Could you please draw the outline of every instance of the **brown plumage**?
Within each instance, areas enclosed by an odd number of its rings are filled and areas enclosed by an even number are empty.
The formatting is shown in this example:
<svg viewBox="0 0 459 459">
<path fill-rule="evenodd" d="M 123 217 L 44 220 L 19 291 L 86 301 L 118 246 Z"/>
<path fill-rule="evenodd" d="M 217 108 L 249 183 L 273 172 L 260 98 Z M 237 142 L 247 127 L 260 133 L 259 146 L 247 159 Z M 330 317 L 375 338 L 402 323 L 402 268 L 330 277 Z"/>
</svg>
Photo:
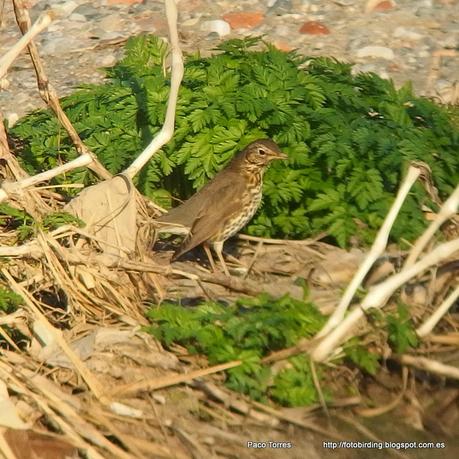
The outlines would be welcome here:
<svg viewBox="0 0 459 459">
<path fill-rule="evenodd" d="M 191 231 L 174 254 L 175 259 L 202 243 L 209 257 L 212 267 L 215 267 L 208 246 L 212 245 L 227 275 L 228 271 L 222 255 L 223 242 L 238 232 L 253 216 L 261 203 L 263 174 L 270 161 L 277 159 L 286 159 L 287 157 L 272 140 L 262 139 L 251 143 L 235 156 L 227 166 L 213 177 L 209 182 L 188 200 L 157 219 L 160 224 L 166 228 L 168 224 L 182 225 Z"/>
</svg>

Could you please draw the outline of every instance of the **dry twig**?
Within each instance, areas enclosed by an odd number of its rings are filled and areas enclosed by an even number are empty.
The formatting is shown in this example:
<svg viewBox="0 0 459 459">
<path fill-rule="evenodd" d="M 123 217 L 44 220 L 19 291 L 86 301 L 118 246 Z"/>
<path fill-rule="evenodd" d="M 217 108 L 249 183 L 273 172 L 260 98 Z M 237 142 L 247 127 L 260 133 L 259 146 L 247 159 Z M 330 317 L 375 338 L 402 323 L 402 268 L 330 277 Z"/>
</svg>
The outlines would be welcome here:
<svg viewBox="0 0 459 459">
<path fill-rule="evenodd" d="M 120 397 L 147 390 L 150 391 L 155 390 L 190 381 L 197 378 L 216 373 L 241 365 L 242 361 L 232 361 L 226 363 L 203 369 L 193 371 L 189 373 L 162 377 L 152 380 L 146 380 L 117 387 L 111 394 L 112 397 Z"/>
<path fill-rule="evenodd" d="M 382 254 L 386 247 L 390 231 L 403 203 L 407 197 L 408 193 L 421 173 L 419 165 L 411 165 L 392 206 L 366 258 L 357 271 L 342 297 L 339 304 L 333 313 L 329 318 L 326 324 L 318 334 L 318 338 L 325 336 L 339 324 L 340 324 L 358 288 L 378 257 Z"/>
<path fill-rule="evenodd" d="M 365 311 L 371 308 L 380 308 L 384 306 L 391 295 L 400 287 L 414 277 L 448 257 L 453 253 L 459 251 L 459 239 L 441 244 L 437 247 L 429 254 L 412 266 L 391 277 L 385 281 L 371 288 L 359 307 L 354 308 L 344 319 L 341 323 L 326 336 L 311 353 L 313 359 L 317 361 L 322 361 L 326 359 L 364 315 Z"/>
<path fill-rule="evenodd" d="M 31 40 L 41 32 L 46 29 L 55 17 L 55 13 L 52 11 L 46 11 L 41 14 L 32 26 L 14 46 L 0 58 L 0 81 L 5 76 L 9 68 L 13 62 L 20 54 L 25 47 L 27 47 Z"/>
<path fill-rule="evenodd" d="M 404 355 L 397 356 L 393 357 L 402 364 L 412 366 L 421 370 L 436 374 L 440 376 L 452 379 L 459 380 L 459 368 L 450 365 L 446 365 L 440 362 L 431 359 L 404 354 Z"/>
</svg>

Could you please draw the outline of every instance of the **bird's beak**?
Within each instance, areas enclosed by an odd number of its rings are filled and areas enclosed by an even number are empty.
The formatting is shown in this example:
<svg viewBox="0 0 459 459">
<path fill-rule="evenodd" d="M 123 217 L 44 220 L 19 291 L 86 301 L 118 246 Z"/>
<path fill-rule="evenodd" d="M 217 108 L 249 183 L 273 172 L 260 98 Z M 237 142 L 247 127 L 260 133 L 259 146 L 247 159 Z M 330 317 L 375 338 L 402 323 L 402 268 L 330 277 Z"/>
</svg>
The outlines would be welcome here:
<svg viewBox="0 0 459 459">
<path fill-rule="evenodd" d="M 282 152 L 276 152 L 276 155 L 272 158 L 275 159 L 284 160 L 288 159 L 288 155 Z"/>
</svg>

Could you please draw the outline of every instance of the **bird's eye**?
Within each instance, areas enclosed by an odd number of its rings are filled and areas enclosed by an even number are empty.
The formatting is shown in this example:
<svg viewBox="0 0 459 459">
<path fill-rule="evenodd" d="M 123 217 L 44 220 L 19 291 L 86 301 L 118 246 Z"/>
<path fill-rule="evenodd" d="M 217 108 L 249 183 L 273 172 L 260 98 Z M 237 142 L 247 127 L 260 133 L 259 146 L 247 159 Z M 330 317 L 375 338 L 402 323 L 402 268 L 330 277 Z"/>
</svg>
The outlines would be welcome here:
<svg viewBox="0 0 459 459">
<path fill-rule="evenodd" d="M 263 156 L 266 154 L 266 151 L 260 148 L 258 151 L 259 154 Z"/>
</svg>

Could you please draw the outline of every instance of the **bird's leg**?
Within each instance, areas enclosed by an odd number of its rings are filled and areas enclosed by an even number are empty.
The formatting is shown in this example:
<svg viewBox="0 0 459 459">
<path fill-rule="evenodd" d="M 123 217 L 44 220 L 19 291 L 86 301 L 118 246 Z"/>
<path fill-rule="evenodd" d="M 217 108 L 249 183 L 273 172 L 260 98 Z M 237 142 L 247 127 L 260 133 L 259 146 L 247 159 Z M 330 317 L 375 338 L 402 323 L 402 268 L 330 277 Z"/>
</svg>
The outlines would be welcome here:
<svg viewBox="0 0 459 459">
<path fill-rule="evenodd" d="M 203 247 L 210 263 L 212 271 L 215 272 L 216 270 L 216 266 L 209 246 L 206 242 L 205 244 L 204 242 Z"/>
<path fill-rule="evenodd" d="M 224 273 L 229 277 L 230 275 L 226 263 L 222 254 L 223 246 L 223 241 L 219 241 L 221 242 L 214 242 L 213 244 L 213 248 L 222 266 Z"/>
</svg>

